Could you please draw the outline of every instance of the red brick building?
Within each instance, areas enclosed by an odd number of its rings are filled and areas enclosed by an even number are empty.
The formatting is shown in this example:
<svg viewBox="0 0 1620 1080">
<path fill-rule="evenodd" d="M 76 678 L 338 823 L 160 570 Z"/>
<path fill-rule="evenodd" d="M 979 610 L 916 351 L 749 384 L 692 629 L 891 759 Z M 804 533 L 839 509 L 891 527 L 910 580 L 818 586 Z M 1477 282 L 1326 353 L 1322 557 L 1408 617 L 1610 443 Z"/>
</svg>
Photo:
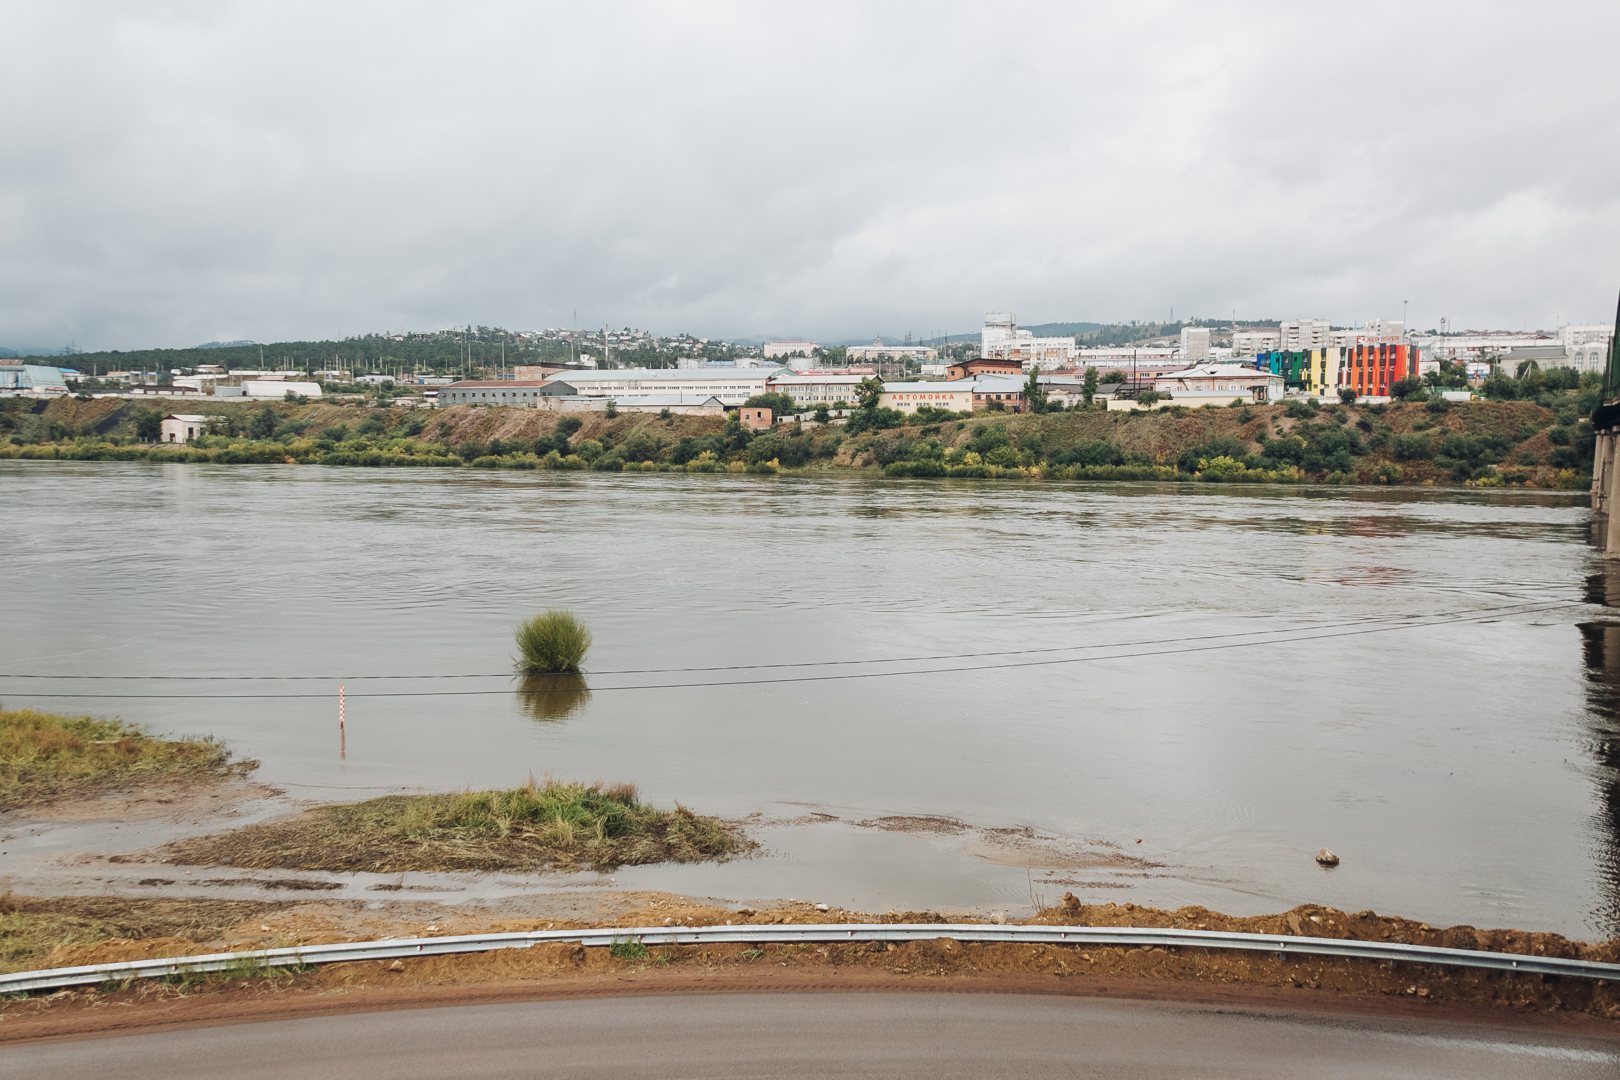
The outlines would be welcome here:
<svg viewBox="0 0 1620 1080">
<path fill-rule="evenodd" d="M 951 364 L 948 368 L 946 375 L 947 381 L 976 377 L 982 375 L 1008 375 L 1019 376 L 1023 374 L 1021 362 L 1017 359 L 999 358 L 977 358 Z"/>
</svg>

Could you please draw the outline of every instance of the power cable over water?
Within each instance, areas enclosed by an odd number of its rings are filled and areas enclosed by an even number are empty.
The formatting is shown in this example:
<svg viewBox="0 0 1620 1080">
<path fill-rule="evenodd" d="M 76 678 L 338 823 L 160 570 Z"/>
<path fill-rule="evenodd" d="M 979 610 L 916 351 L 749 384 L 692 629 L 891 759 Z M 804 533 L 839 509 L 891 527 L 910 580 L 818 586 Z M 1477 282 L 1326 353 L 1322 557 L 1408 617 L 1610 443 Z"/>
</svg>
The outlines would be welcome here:
<svg viewBox="0 0 1620 1080">
<path fill-rule="evenodd" d="M 1280 634 L 1289 634 L 1288 642 L 1331 640 L 1399 630 L 1475 623 L 1508 616 L 1582 605 L 1572 600 L 1510 608 L 1437 613 L 1403 620 L 1389 619 L 1370 626 L 1362 619 L 1352 624 L 1324 624 L 1312 629 L 1334 632 L 1249 631 L 1245 633 L 1016 651 L 1016 656 L 1061 651 L 1097 651 L 1167 644 L 1187 647 L 1104 653 L 1099 655 L 919 669 L 791 676 L 778 678 L 639 684 L 590 688 L 592 692 L 757 686 L 814 683 L 1005 670 L 1218 651 L 1278 644 Z M 286 700 L 331 698 L 330 692 L 317 693 L 233 694 L 28 694 L 29 699 L 105 699 Z M 727 670 L 760 670 L 783 667 L 834 667 L 852 664 L 898 663 L 1008 655 L 1008 652 L 919 657 L 915 660 L 853 661 L 775 665 L 741 665 L 725 668 L 655 669 L 591 673 L 596 675 Z M 505 695 L 515 692 L 510 688 L 486 690 L 388 691 L 348 695 L 353 698 L 404 698 Z M 528 694 L 572 693 L 572 690 L 525 690 Z M 376 678 L 412 679 L 435 676 L 372 676 Z M 1240 637 L 1258 638 L 1262 640 L 1220 640 Z M 83 676 L 79 678 L 118 678 L 114 676 Z M 436 676 L 441 677 L 489 677 L 493 676 Z M 262 677 L 241 677 L 246 681 Z M 279 677 L 310 679 L 317 677 Z"/>
</svg>

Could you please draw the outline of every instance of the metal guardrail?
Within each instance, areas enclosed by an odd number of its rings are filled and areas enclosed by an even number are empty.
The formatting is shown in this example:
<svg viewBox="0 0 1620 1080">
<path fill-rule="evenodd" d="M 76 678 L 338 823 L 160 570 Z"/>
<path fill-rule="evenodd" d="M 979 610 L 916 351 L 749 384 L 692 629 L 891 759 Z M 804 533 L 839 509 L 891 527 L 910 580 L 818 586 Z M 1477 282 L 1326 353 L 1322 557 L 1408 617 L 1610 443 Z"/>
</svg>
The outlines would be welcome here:
<svg viewBox="0 0 1620 1080">
<path fill-rule="evenodd" d="M 556 943 L 603 947 L 630 940 L 646 945 L 696 945 L 720 943 L 769 944 L 914 941 L 944 939 L 966 942 L 1083 945 L 1126 947 L 1183 947 L 1274 952 L 1280 956 L 1329 956 L 1398 963 L 1467 967 L 1517 973 L 1620 980 L 1620 964 L 1385 942 L 1164 928 L 957 924 L 792 924 L 763 926 L 605 928 L 398 939 L 218 953 L 31 971 L 0 976 L 0 994 L 190 974 L 238 970 L 249 964 L 263 968 L 460 954 Z"/>
</svg>

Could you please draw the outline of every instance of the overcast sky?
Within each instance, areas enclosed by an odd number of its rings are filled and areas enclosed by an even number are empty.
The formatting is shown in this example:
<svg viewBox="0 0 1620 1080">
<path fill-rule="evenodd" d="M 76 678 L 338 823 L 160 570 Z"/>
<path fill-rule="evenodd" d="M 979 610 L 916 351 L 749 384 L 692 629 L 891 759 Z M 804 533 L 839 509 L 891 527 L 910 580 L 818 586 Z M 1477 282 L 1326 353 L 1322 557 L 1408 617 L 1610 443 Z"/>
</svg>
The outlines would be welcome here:
<svg viewBox="0 0 1620 1080">
<path fill-rule="evenodd" d="M 362 3 L 13 0 L 1 5 L 0 346 L 179 347 L 217 339 L 289 340 L 473 323 L 528 328 L 606 323 L 705 336 L 861 336 L 973 331 L 986 310 L 1011 310 L 1022 322 L 1227 317 L 1399 318 L 1407 300 L 1412 325 L 1519 328 L 1613 319 L 1620 272 L 1620 3 L 976 3 L 865 4 Z"/>
</svg>

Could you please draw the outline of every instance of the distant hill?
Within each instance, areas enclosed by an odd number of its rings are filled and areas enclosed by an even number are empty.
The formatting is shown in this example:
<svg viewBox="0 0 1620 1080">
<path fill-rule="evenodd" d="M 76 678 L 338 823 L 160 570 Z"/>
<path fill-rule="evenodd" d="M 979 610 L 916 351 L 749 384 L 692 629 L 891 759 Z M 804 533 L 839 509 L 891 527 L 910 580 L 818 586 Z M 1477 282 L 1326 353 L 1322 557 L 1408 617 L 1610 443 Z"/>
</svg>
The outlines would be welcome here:
<svg viewBox="0 0 1620 1080">
<path fill-rule="evenodd" d="M 0 358 L 10 359 L 40 357 L 55 357 L 67 355 L 73 355 L 73 350 L 66 347 L 20 348 L 6 348 L 0 347 Z"/>
<path fill-rule="evenodd" d="M 236 340 L 227 342 L 215 341 L 193 346 L 197 349 L 206 349 L 227 348 L 257 345 L 257 342 L 250 340 Z"/>
</svg>

